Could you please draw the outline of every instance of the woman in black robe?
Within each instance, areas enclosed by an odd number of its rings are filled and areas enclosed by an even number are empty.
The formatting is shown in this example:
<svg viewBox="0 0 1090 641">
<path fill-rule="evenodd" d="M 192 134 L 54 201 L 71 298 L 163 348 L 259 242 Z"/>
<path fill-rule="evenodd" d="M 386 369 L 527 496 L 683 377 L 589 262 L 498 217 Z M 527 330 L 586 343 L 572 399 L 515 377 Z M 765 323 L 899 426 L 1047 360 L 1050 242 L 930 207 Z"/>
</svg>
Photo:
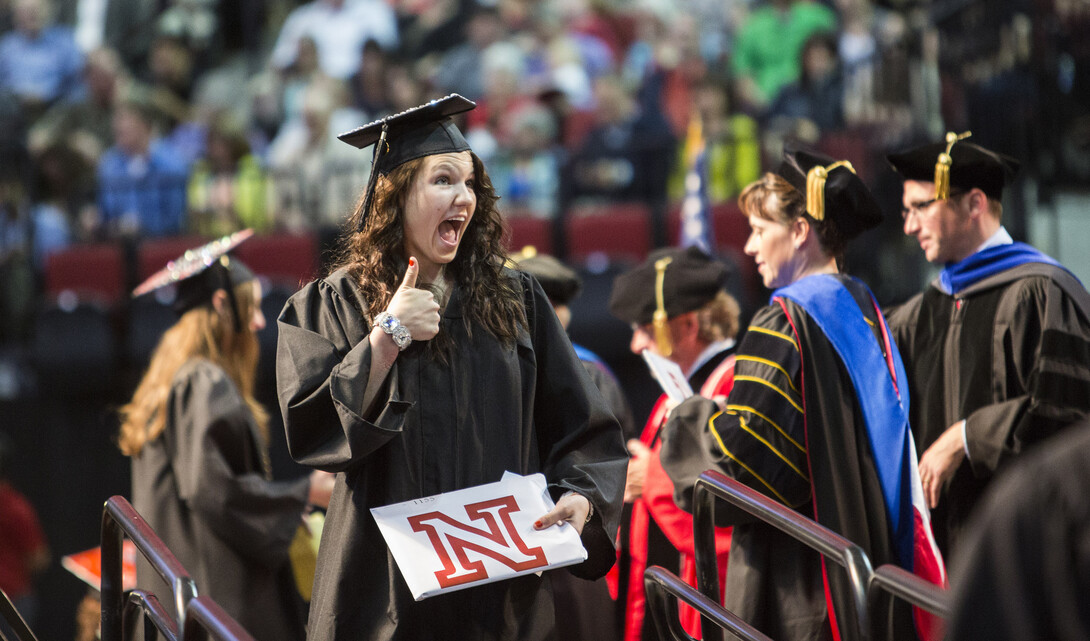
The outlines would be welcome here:
<svg viewBox="0 0 1090 641">
<path fill-rule="evenodd" d="M 770 304 L 756 313 L 736 352 L 734 385 L 723 408 L 710 399 L 692 397 L 676 407 L 667 423 L 661 455 L 662 466 L 675 482 L 677 504 L 691 511 L 695 479 L 707 469 L 714 469 L 803 514 L 861 546 L 873 564 L 894 563 L 942 584 L 946 575 L 933 541 L 915 538 L 929 528 L 926 507 L 913 504 L 912 485 L 922 497 L 907 419 L 903 368 L 869 288 L 860 281 L 840 273 L 839 260 L 848 239 L 881 222 L 881 211 L 849 163 L 800 150 L 786 153 L 778 174 L 767 174 L 744 190 L 739 201 L 753 229 L 744 249 L 755 260 L 766 287 L 775 290 Z M 772 638 L 790 640 L 875 638 L 905 640 L 917 638 L 911 609 L 900 601 L 870 612 L 877 631 L 855 629 L 845 574 L 804 545 L 764 522 L 719 523 L 734 526 L 725 588 L 725 606 Z M 918 632 L 931 639 L 935 621 L 921 615 Z"/>
<path fill-rule="evenodd" d="M 627 461 L 619 427 L 582 367 L 539 284 L 529 275 L 505 268 L 501 219 L 486 171 L 449 117 L 474 105 L 457 95 L 378 121 L 341 137 L 361 149 L 378 142 L 373 176 L 344 238 L 344 254 L 331 274 L 307 285 L 289 300 L 279 319 L 277 382 L 289 449 L 297 462 L 338 473 L 320 549 L 308 631 L 309 639 L 557 639 L 548 574 L 532 574 L 415 601 L 368 509 L 497 481 L 506 470 L 521 474 L 544 473 L 557 506 L 536 524 L 540 529 L 566 519 L 580 531 L 590 557 L 571 571 L 593 579 L 610 567 Z"/>
<path fill-rule="evenodd" d="M 222 254 L 253 232 L 245 231 L 188 253 L 193 259 L 179 259 L 136 290 L 139 295 L 164 285 L 177 283 L 176 309 L 181 318 L 164 334 L 131 401 L 121 409 L 120 449 L 132 459 L 132 504 L 195 580 L 199 594 L 210 596 L 256 638 L 265 641 L 296 641 L 302 638 L 304 625 L 303 604 L 293 577 L 288 551 L 308 504 L 326 506 L 332 489 L 332 477 L 319 471 L 299 480 L 273 481 L 267 451 L 267 414 L 252 394 L 259 350 L 255 332 L 265 325 L 260 306 L 261 287 L 241 261 Z M 169 604 L 171 590 L 141 556 L 138 560 L 138 585 Z"/>
</svg>

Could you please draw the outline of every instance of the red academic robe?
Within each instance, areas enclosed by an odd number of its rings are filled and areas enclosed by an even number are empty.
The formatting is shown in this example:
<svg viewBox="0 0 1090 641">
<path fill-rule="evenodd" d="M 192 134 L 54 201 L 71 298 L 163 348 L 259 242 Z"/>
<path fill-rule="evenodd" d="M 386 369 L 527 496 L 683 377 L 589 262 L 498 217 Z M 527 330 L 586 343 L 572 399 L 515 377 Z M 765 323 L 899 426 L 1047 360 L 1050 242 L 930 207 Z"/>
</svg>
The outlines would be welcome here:
<svg viewBox="0 0 1090 641">
<path fill-rule="evenodd" d="M 693 515 L 680 509 L 674 501 L 674 485 L 661 466 L 659 455 L 662 443 L 659 433 L 667 418 L 667 398 L 665 394 L 657 400 L 639 439 L 652 450 L 644 483 L 643 495 L 633 503 L 629 523 L 629 551 L 627 584 L 624 588 L 625 612 L 624 641 L 640 641 L 646 609 L 646 600 L 643 581 L 648 562 L 648 538 L 652 520 L 679 553 L 680 578 L 696 588 L 696 572 L 693 536 Z M 734 358 L 732 353 L 721 360 L 714 368 L 700 387 L 700 395 L 709 398 L 728 395 L 733 384 Z M 719 585 L 724 586 L 731 536 L 731 528 L 716 528 L 716 549 L 719 568 Z M 692 636 L 700 639 L 700 617 L 697 611 L 684 604 L 680 604 L 680 617 L 685 630 Z M 616 564 L 607 577 L 611 594 L 616 600 L 620 592 L 620 573 Z M 699 370 L 689 381 L 696 382 L 700 377 Z"/>
</svg>

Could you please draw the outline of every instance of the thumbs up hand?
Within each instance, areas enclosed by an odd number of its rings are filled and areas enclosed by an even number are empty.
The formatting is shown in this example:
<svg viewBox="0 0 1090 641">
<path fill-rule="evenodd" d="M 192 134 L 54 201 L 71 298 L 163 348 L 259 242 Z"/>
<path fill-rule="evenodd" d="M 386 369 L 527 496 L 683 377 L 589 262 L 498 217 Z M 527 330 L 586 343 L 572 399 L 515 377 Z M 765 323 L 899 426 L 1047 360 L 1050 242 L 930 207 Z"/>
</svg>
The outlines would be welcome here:
<svg viewBox="0 0 1090 641">
<path fill-rule="evenodd" d="M 416 288 L 419 265 L 415 258 L 411 257 L 402 283 L 393 296 L 387 309 L 392 314 L 409 330 L 414 341 L 430 340 L 438 333 L 440 320 L 439 305 L 430 291 Z"/>
</svg>

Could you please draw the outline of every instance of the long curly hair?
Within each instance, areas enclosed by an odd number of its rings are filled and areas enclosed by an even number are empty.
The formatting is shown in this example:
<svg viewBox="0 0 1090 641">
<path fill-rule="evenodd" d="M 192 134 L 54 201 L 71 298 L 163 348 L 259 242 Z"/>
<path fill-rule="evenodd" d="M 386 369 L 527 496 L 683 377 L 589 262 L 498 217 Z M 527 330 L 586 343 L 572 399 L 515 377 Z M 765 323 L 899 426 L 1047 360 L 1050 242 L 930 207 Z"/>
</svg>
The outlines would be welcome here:
<svg viewBox="0 0 1090 641">
<path fill-rule="evenodd" d="M 146 444 L 158 438 L 166 426 L 167 404 L 173 380 L 178 370 L 191 358 L 203 358 L 221 367 L 235 384 L 250 410 L 266 443 L 268 439 L 268 414 L 254 396 L 254 386 L 259 350 L 257 339 L 248 322 L 256 304 L 253 280 L 235 286 L 236 303 L 243 320 L 241 332 L 236 332 L 234 321 L 230 313 L 221 316 L 210 304 L 197 307 L 186 312 L 164 334 L 152 355 L 149 367 L 130 401 L 120 409 L 121 426 L 118 446 L 126 456 L 137 456 Z"/>
<path fill-rule="evenodd" d="M 508 229 L 497 207 L 498 198 L 482 161 L 470 151 L 475 177 L 476 209 L 463 235 L 458 253 L 445 270 L 462 292 L 463 321 L 469 333 L 476 323 L 504 343 L 513 343 L 519 328 L 527 325 L 522 293 L 516 282 L 501 274 L 508 255 L 501 240 Z M 330 271 L 346 268 L 362 289 L 368 309 L 360 310 L 370 318 L 385 310 L 402 279 L 408 263 L 404 248 L 405 202 L 425 160 L 421 158 L 408 161 L 377 178 L 370 213 L 362 231 L 358 231 L 363 205 L 362 196 L 354 213 L 347 222 L 338 257 Z M 449 336 L 441 327 L 439 335 L 427 344 L 442 359 L 452 346 Z"/>
</svg>

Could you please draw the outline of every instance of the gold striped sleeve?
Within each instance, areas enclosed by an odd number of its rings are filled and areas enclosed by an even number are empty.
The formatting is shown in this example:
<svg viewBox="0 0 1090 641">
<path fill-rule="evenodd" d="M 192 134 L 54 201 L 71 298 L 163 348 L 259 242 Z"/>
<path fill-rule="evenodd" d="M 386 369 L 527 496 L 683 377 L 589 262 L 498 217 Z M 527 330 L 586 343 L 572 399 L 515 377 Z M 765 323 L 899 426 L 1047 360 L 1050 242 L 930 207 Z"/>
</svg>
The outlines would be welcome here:
<svg viewBox="0 0 1090 641">
<path fill-rule="evenodd" d="M 736 361 L 745 361 L 758 363 L 772 367 L 782 373 L 787 381 L 791 389 L 797 394 L 799 394 L 799 392 L 786 369 L 779 364 L 769 359 L 748 355 L 736 355 Z"/>
<path fill-rule="evenodd" d="M 734 379 L 735 383 L 742 382 L 752 382 L 767 386 L 783 396 L 799 413 L 803 413 L 803 408 L 785 391 L 771 382 L 759 377 L 742 375 L 736 375 Z"/>
<path fill-rule="evenodd" d="M 727 405 L 727 409 L 728 413 L 736 414 L 739 412 L 749 412 L 759 417 L 772 426 L 785 438 L 801 452 L 806 453 L 806 448 L 790 435 L 779 425 L 764 414 L 752 407 L 740 405 Z"/>
<path fill-rule="evenodd" d="M 762 327 L 756 326 L 750 326 L 747 331 L 769 335 L 783 340 L 789 343 L 798 351 L 798 346 L 793 337 L 789 336 L 786 334 Z"/>
<path fill-rule="evenodd" d="M 742 429 L 751 435 L 771 451 L 791 469 L 806 482 L 810 480 L 807 474 L 804 473 L 781 452 L 768 441 L 751 429 L 742 416 L 739 415 L 739 424 Z"/>
<path fill-rule="evenodd" d="M 768 482 L 764 479 L 732 453 L 726 446 L 720 435 L 714 426 L 714 419 L 722 413 L 720 412 L 713 415 L 709 420 L 708 424 L 711 432 L 715 438 L 724 454 L 735 463 L 763 485 L 782 503 L 793 507 L 784 496 L 783 496 Z"/>
</svg>

